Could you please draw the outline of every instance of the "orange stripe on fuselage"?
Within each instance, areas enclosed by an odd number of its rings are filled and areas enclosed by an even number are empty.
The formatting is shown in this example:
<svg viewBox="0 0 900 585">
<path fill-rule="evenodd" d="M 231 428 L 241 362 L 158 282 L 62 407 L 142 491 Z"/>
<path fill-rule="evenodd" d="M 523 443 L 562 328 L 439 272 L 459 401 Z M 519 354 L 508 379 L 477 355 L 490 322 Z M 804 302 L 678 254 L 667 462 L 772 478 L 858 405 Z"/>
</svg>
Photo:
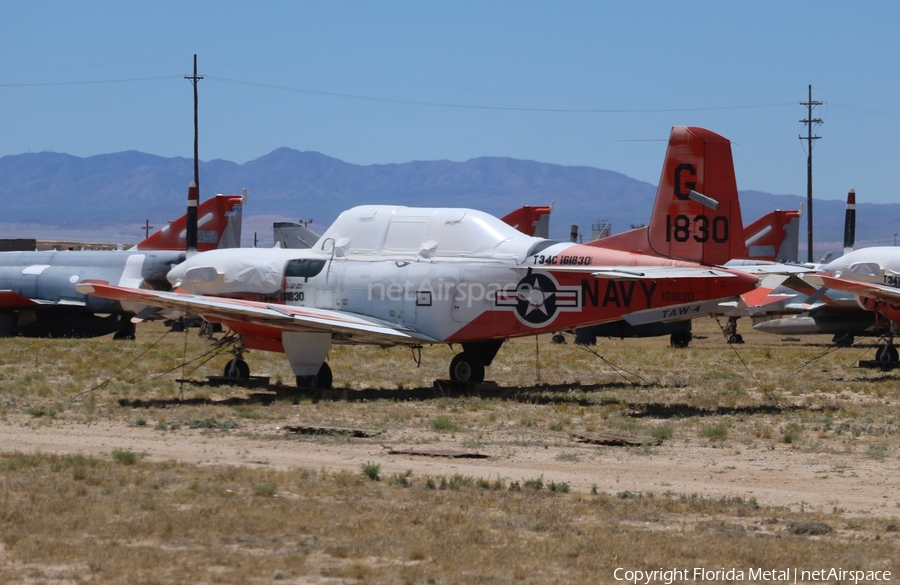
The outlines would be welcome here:
<svg viewBox="0 0 900 585">
<path fill-rule="evenodd" d="M 458 342 L 532 335 L 619 320 L 626 314 L 638 311 L 737 296 L 754 288 L 758 277 L 740 272 L 735 277 L 673 278 L 654 280 L 640 279 L 628 280 L 599 279 L 585 273 L 551 272 L 561 287 L 573 287 L 580 290 L 581 311 L 558 310 L 553 319 L 538 326 L 524 323 L 517 317 L 514 309 L 494 307 L 478 316 L 451 336 L 447 341 Z"/>
</svg>

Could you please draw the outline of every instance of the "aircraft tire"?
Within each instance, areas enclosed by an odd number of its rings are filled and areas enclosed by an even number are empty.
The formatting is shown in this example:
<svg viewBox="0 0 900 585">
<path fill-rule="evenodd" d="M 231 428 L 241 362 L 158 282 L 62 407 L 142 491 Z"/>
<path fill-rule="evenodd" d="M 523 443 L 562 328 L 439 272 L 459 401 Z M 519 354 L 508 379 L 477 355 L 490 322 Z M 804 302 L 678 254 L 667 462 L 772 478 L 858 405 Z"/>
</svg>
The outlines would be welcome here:
<svg viewBox="0 0 900 585">
<path fill-rule="evenodd" d="M 236 379 L 248 379 L 250 376 L 250 371 L 249 366 L 245 360 L 241 359 L 233 359 L 226 364 L 223 375 L 225 378 Z"/>
<path fill-rule="evenodd" d="M 742 335 L 736 333 L 731 335 L 728 339 L 728 343 L 731 344 L 743 344 L 744 342 Z"/>
<path fill-rule="evenodd" d="M 670 339 L 670 346 L 674 348 L 687 348 L 689 344 L 692 339 L 692 332 L 688 331 L 683 332 L 676 332 L 671 334 Z"/>
<path fill-rule="evenodd" d="M 890 363 L 897 362 L 900 356 L 896 347 L 891 344 L 885 344 L 878 347 L 876 354 L 876 360 L 881 363 Z"/>
<path fill-rule="evenodd" d="M 450 378 L 453 382 L 466 383 L 479 383 L 484 380 L 485 368 L 481 361 L 467 352 L 461 352 L 454 357 L 450 364 L 449 370 Z"/>
</svg>

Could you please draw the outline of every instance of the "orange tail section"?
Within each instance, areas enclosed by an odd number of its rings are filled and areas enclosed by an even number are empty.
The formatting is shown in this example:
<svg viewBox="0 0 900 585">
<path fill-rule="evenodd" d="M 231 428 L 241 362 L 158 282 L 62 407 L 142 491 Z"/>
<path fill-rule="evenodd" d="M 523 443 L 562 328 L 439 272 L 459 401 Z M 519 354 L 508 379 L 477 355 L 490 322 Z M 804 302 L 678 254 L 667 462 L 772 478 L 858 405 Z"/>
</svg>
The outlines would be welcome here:
<svg viewBox="0 0 900 585">
<path fill-rule="evenodd" d="M 671 132 L 667 151 L 648 232 L 650 248 L 659 255 L 708 264 L 723 264 L 731 259 L 740 257 L 745 251 L 745 240 L 730 143 L 727 139 L 711 131 L 697 127 L 674 127 Z"/>
<path fill-rule="evenodd" d="M 745 227 L 744 231 L 746 238 L 746 252 L 740 257 L 760 261 L 785 262 L 798 262 L 799 230 L 800 212 L 796 210 L 774 210 Z"/>
<path fill-rule="evenodd" d="M 203 202 L 198 209 L 198 251 L 205 251 L 220 248 L 231 248 L 240 247 L 242 214 L 242 195 L 218 195 Z M 136 246 L 138 250 L 186 250 L 187 215 L 184 215 L 151 235 Z"/>
<path fill-rule="evenodd" d="M 530 236 L 549 238 L 549 218 L 553 208 L 549 206 L 524 206 L 500 218 L 501 220 L 523 233 Z"/>
</svg>

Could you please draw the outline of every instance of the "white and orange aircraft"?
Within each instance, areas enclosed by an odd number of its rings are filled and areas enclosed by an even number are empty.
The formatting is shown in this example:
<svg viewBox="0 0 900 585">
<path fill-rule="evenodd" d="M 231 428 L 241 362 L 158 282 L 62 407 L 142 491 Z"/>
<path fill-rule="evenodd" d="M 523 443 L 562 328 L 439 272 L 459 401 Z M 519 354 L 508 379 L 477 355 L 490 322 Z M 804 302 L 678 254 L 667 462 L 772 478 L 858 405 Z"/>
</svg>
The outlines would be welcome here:
<svg viewBox="0 0 900 585">
<path fill-rule="evenodd" d="M 533 335 L 621 319 L 624 315 L 640 311 L 660 319 L 715 311 L 720 301 L 732 299 L 756 287 L 757 276 L 717 267 L 745 248 L 733 169 L 717 162 L 731 159 L 730 141 L 703 128 L 675 127 L 672 131 L 657 194 L 669 202 L 651 217 L 648 242 L 654 254 L 642 254 L 549 240 L 525 235 L 497 218 L 473 209 L 366 205 L 344 211 L 311 249 L 248 249 L 216 250 L 198 254 L 172 269 L 167 277 L 176 289 L 172 292 L 135 289 L 98 282 L 78 284 L 81 292 L 119 301 L 191 312 L 232 329 L 239 341 L 235 357 L 225 368 L 226 376 L 249 377 L 249 367 L 240 355 L 245 348 L 285 352 L 300 386 L 330 387 L 333 375 L 325 360 L 333 343 L 419 346 L 438 343 L 459 344 L 463 349 L 450 362 L 450 378 L 457 382 L 479 382 L 506 338 Z"/>
<path fill-rule="evenodd" d="M 835 260 L 821 266 L 819 273 L 803 275 L 803 279 L 811 284 L 854 295 L 860 308 L 875 313 L 875 328 L 885 332 L 885 343 L 881 344 L 876 353 L 876 360 L 885 363 L 898 362 L 898 351 L 894 343 L 900 321 L 900 250 L 896 247 L 870 247 L 850 251 Z"/>
</svg>

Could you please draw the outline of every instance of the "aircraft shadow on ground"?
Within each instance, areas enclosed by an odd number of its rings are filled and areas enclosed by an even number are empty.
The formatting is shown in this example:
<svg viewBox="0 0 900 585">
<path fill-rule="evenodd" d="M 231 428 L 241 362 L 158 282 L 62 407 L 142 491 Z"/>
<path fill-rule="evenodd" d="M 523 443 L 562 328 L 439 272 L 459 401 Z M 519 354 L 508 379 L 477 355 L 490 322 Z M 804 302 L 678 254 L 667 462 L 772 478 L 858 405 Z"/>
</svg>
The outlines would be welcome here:
<svg viewBox="0 0 900 585">
<path fill-rule="evenodd" d="M 441 398 L 456 398 L 469 397 L 486 399 L 493 398 L 538 404 L 570 403 L 585 406 L 598 404 L 596 398 L 588 395 L 596 392 L 618 390 L 632 386 L 624 381 L 615 383 L 573 386 L 569 384 L 522 387 L 508 387 L 488 385 L 475 388 L 463 386 L 446 385 L 405 389 L 361 389 L 335 388 L 326 390 L 278 385 L 264 386 L 265 392 L 254 392 L 247 396 L 220 398 L 179 396 L 172 398 L 143 400 L 139 399 L 131 400 L 123 399 L 119 401 L 119 406 L 131 408 L 162 408 L 178 406 L 239 406 L 257 404 L 267 405 L 277 401 L 291 400 L 296 404 L 303 400 L 322 401 L 370 402 L 378 400 L 397 401 L 401 402 L 431 400 Z M 206 382 L 195 382 L 195 386 L 207 386 Z"/>
<path fill-rule="evenodd" d="M 627 403 L 629 410 L 628 415 L 635 418 L 658 418 L 662 419 L 717 416 L 730 415 L 755 415 L 778 414 L 797 411 L 819 411 L 824 409 L 820 407 L 814 407 L 795 405 L 781 405 L 773 403 L 759 404 L 740 406 L 718 406 L 710 408 L 700 407 L 683 403 L 672 403 L 668 404 L 656 403 Z"/>
<path fill-rule="evenodd" d="M 447 385 L 406 389 L 359 389 L 337 388 L 326 390 L 300 388 L 276 385 L 265 386 L 265 392 L 254 392 L 248 395 L 223 398 L 197 397 L 176 397 L 167 399 L 135 400 L 119 400 L 119 406 L 130 408 L 165 408 L 183 406 L 232 406 L 269 405 L 277 401 L 291 401 L 295 404 L 305 401 L 373 402 L 379 400 L 406 402 L 468 397 L 486 399 L 493 398 L 539 405 L 548 404 L 569 404 L 581 406 L 597 406 L 607 404 L 619 404 L 627 408 L 630 416 L 638 418 L 684 418 L 743 414 L 747 415 L 776 414 L 793 411 L 814 411 L 822 408 L 769 403 L 741 406 L 718 406 L 709 408 L 680 403 L 653 403 L 627 402 L 612 395 L 597 397 L 596 392 L 621 390 L 633 386 L 625 382 L 573 386 L 569 384 L 520 387 L 489 386 L 476 388 Z"/>
</svg>

